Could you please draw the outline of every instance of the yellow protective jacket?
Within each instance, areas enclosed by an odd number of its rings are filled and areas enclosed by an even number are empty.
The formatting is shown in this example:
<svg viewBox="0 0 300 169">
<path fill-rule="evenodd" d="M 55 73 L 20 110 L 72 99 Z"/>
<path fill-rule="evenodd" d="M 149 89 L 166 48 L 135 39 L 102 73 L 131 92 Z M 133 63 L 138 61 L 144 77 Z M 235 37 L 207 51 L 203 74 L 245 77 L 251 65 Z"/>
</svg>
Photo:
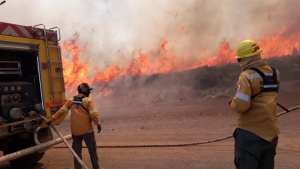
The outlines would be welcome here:
<svg viewBox="0 0 300 169">
<path fill-rule="evenodd" d="M 81 135 L 91 132 L 93 132 L 92 121 L 96 124 L 100 123 L 99 122 L 99 119 L 97 111 L 96 112 L 94 103 L 90 97 L 84 97 L 81 104 L 86 108 L 86 109 L 90 111 L 88 112 L 82 107 L 77 104 L 76 104 L 71 100 L 67 100 L 65 104 L 52 116 L 52 120 L 55 125 L 60 124 L 64 119 L 68 113 L 70 110 L 71 112 L 71 118 L 70 122 L 72 135 L 78 136 Z M 83 95 L 79 95 L 77 96 L 81 96 Z"/>
<path fill-rule="evenodd" d="M 269 75 L 273 74 L 272 68 L 265 63 L 261 59 L 256 59 L 243 66 L 243 70 L 239 77 L 238 84 L 238 88 L 235 95 L 230 104 L 231 109 L 233 109 L 239 115 L 238 122 L 238 128 L 244 129 L 255 134 L 260 137 L 268 141 L 272 141 L 279 134 L 279 130 L 277 124 L 277 118 L 276 116 L 277 112 L 277 108 L 278 92 L 261 92 L 261 88 L 263 84 L 263 80 L 261 76 L 255 71 L 248 68 L 254 68 L 258 69 L 265 74 Z M 277 72 L 277 78 L 279 83 L 278 70 Z"/>
</svg>

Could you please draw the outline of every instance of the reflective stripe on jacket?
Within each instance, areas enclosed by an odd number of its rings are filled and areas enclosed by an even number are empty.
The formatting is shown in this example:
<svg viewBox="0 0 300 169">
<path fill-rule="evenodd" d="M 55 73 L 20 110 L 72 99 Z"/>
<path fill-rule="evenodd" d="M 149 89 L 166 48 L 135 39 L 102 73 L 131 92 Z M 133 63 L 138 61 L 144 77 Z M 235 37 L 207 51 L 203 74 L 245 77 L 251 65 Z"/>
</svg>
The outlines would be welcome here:
<svg viewBox="0 0 300 169">
<path fill-rule="evenodd" d="M 83 106 L 90 111 L 88 112 L 83 108 L 80 105 L 72 103 L 72 100 L 67 100 L 65 104 L 52 116 L 53 123 L 56 124 L 60 124 L 68 113 L 70 110 L 71 112 L 71 122 L 70 120 L 71 130 L 72 134 L 76 136 L 85 134 L 93 131 L 92 123 L 93 121 L 96 125 L 97 124 L 99 123 L 99 119 L 97 111 L 95 110 L 95 106 L 93 101 L 88 97 L 86 97 L 82 99 L 82 106 Z"/>
<path fill-rule="evenodd" d="M 262 77 L 256 72 L 254 70 L 246 69 L 240 74 L 238 82 L 238 87 L 235 95 L 231 102 L 230 106 L 234 111 L 238 113 L 239 117 L 238 122 L 238 128 L 244 129 L 251 132 L 264 139 L 270 141 L 279 135 L 279 130 L 277 126 L 277 116 L 276 118 L 277 110 L 277 106 L 278 92 L 264 92 L 260 93 L 263 82 Z M 267 75 L 272 75 L 272 68 L 266 64 L 262 62 L 257 62 L 256 64 L 252 64 L 251 66 L 258 69 L 262 72 Z"/>
</svg>

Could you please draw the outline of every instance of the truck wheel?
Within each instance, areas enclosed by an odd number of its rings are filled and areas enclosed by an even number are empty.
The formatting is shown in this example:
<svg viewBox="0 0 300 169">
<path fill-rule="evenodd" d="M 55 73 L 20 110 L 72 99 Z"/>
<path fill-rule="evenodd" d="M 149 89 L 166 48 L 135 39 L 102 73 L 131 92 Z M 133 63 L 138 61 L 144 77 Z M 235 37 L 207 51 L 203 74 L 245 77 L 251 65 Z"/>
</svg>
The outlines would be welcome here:
<svg viewBox="0 0 300 169">
<path fill-rule="evenodd" d="M 10 165 L 14 168 L 24 168 L 24 166 L 32 166 L 36 164 L 43 157 L 44 153 L 45 152 L 35 152 L 35 153 L 19 158 L 15 160 L 10 161 Z M 5 145 L 3 153 L 4 153 L 4 155 L 12 153 L 35 145 L 34 141 L 31 139 L 25 140 L 17 139 L 13 139 Z"/>
<path fill-rule="evenodd" d="M 19 158 L 15 160 L 10 161 L 10 165 L 14 168 L 23 168 L 25 166 L 33 166 L 37 164 L 39 160 L 41 160 L 44 154 L 44 152 L 37 152 L 33 154 L 32 154 Z M 17 151 L 22 149 L 24 149 L 19 147 L 17 150 L 15 147 L 11 147 L 7 149 L 4 149 L 4 155 L 12 153 Z M 25 146 L 24 148 L 26 148 Z"/>
<path fill-rule="evenodd" d="M 30 155 L 14 160 L 10 161 L 10 164 L 12 168 L 24 168 L 24 166 L 29 167 L 36 165 L 42 158 L 44 154 L 45 153 L 35 153 Z"/>
</svg>

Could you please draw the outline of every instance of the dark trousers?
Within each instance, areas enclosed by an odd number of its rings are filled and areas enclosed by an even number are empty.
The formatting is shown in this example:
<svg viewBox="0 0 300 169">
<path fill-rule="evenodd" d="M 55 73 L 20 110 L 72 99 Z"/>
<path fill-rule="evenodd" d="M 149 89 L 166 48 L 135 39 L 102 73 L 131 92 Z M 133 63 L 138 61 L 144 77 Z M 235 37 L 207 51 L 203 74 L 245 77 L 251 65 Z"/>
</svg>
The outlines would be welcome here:
<svg viewBox="0 0 300 169">
<path fill-rule="evenodd" d="M 278 138 L 276 138 L 271 142 L 269 142 L 263 139 L 248 131 L 241 129 L 236 129 L 234 133 L 235 143 L 235 158 L 234 162 L 237 169 L 274 169 L 274 160 L 276 153 L 276 149 L 278 141 Z"/>
<path fill-rule="evenodd" d="M 75 151 L 82 160 L 82 140 L 84 140 L 84 141 L 87 146 L 92 164 L 93 168 L 94 169 L 98 169 L 100 168 L 98 162 L 98 158 L 96 148 L 96 144 L 95 137 L 93 132 L 78 136 L 72 136 L 73 140 L 73 142 L 72 146 Z M 78 161 L 74 158 L 74 168 L 77 169 L 82 169 L 82 167 Z"/>
</svg>

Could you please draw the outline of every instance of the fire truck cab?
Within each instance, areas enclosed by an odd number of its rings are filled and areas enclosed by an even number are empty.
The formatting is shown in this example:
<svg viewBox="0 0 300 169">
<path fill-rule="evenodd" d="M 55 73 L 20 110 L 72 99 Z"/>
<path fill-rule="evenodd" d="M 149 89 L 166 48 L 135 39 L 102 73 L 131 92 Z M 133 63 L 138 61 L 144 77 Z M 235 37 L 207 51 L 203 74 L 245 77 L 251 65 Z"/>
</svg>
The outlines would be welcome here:
<svg viewBox="0 0 300 169">
<path fill-rule="evenodd" d="M 58 27 L 47 29 L 42 24 L 35 26 L 24 26 L 0 22 L 0 150 L 5 155 L 35 145 L 34 136 L 36 133 L 40 141 L 47 141 L 52 139 L 52 134 L 48 128 L 43 129 L 35 133 L 37 127 L 41 124 L 42 120 L 38 115 L 50 116 L 54 112 L 63 104 L 65 97 L 65 93 L 62 62 L 59 44 L 60 36 L 60 31 Z M 31 164 L 35 163 L 41 159 L 44 153 L 39 151 L 27 156 L 11 161 L 10 164 L 15 165 Z"/>
</svg>

